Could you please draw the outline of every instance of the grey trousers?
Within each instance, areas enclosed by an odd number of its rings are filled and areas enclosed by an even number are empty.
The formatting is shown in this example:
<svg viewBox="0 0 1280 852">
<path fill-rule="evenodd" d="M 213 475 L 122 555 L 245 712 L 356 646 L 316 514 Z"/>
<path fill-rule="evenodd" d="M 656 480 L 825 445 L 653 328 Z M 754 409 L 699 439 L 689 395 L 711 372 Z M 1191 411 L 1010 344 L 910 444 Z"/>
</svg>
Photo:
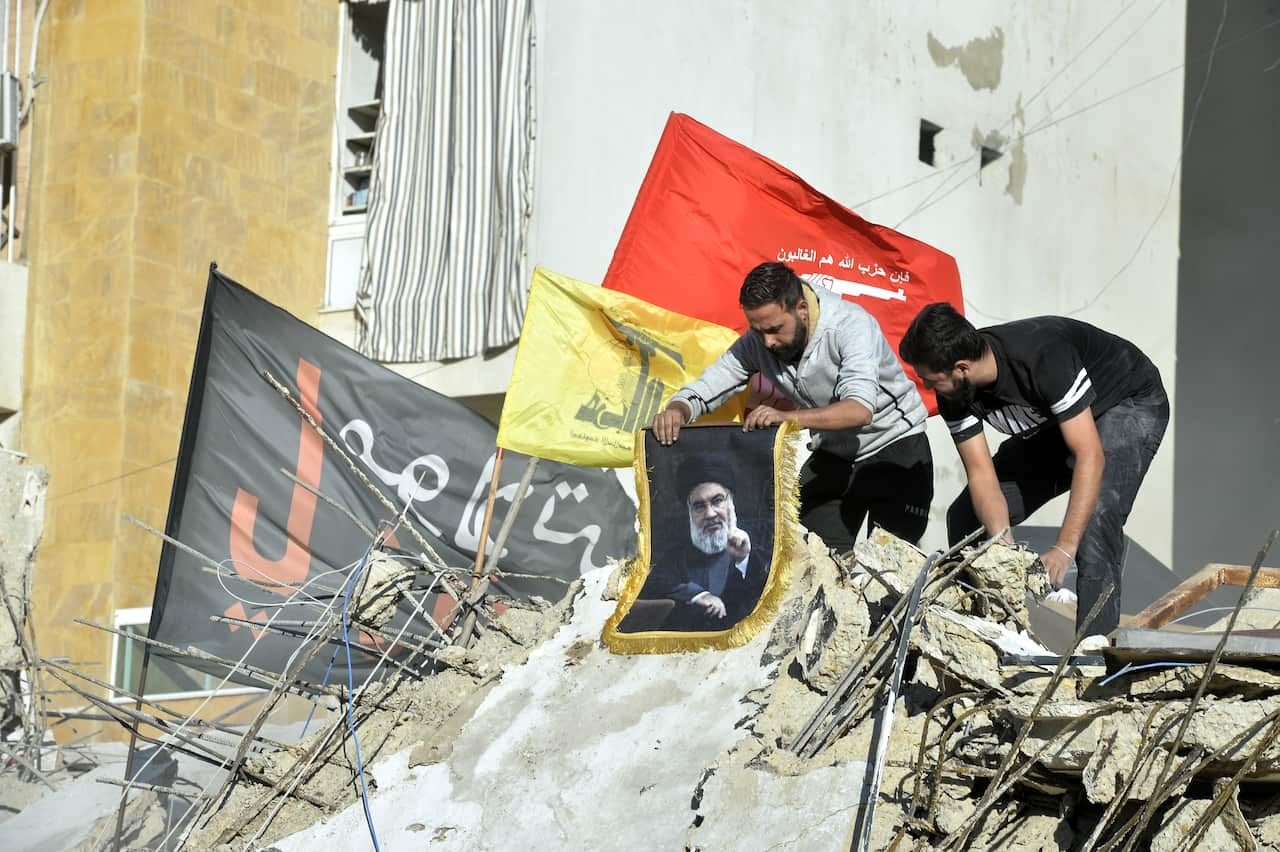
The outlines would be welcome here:
<svg viewBox="0 0 1280 852">
<path fill-rule="evenodd" d="M 1124 400 L 1095 419 L 1106 460 L 1098 500 L 1077 552 L 1077 630 L 1110 581 L 1115 587 L 1086 633 L 1107 634 L 1119 625 L 1121 577 L 1126 545 L 1123 530 L 1138 490 L 1162 441 L 1171 411 L 1166 394 L 1160 392 L 1152 396 Z M 1074 462 L 1057 427 L 1048 425 L 1029 437 L 1013 437 L 1002 444 L 994 458 L 995 467 L 1009 510 L 1010 524 L 1017 525 L 1052 498 L 1069 491 Z M 980 525 L 967 487 L 950 507 L 947 517 L 949 539 L 954 544 Z"/>
</svg>

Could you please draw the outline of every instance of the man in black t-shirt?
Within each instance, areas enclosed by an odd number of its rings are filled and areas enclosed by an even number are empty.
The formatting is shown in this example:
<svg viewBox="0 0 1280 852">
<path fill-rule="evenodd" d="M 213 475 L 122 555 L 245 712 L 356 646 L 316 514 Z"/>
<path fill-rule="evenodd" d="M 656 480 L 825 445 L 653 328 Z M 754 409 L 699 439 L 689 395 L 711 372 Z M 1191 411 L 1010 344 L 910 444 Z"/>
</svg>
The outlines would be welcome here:
<svg viewBox="0 0 1280 852">
<path fill-rule="evenodd" d="M 1063 317 L 1036 317 L 978 330 L 947 302 L 927 305 L 913 320 L 899 347 L 900 355 L 938 396 L 939 410 L 955 440 L 969 483 L 948 511 L 948 534 L 953 543 L 981 524 L 991 535 L 1019 523 L 1052 498 L 1070 490 L 1068 506 L 1055 544 L 1041 557 L 1056 588 L 1072 567 L 1077 567 L 1077 627 L 1081 625 L 1110 579 L 1116 587 L 1087 632 L 1108 633 L 1119 625 L 1121 576 L 1125 544 L 1123 529 L 1139 487 L 1160 444 L 1168 422 L 1169 405 L 1158 370 L 1146 355 L 1130 342 L 1088 324 Z M 982 428 L 983 420 L 1009 436 L 992 459 Z"/>
</svg>

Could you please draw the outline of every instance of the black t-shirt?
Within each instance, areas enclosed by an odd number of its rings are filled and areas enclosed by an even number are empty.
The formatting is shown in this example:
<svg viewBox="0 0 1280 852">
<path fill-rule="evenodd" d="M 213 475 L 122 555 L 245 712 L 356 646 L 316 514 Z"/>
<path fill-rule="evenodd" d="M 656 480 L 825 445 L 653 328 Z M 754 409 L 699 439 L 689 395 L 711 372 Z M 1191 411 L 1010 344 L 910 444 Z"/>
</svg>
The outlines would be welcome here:
<svg viewBox="0 0 1280 852">
<path fill-rule="evenodd" d="M 998 372 L 996 383 L 978 391 L 974 402 L 968 409 L 938 395 L 939 411 L 957 443 L 980 433 L 982 419 L 1007 435 L 1030 435 L 1047 422 L 1066 422 L 1089 406 L 1096 418 L 1123 399 L 1147 397 L 1164 391 L 1158 369 L 1141 350 L 1127 340 L 1077 320 L 1045 315 L 978 330 L 994 353 Z"/>
</svg>

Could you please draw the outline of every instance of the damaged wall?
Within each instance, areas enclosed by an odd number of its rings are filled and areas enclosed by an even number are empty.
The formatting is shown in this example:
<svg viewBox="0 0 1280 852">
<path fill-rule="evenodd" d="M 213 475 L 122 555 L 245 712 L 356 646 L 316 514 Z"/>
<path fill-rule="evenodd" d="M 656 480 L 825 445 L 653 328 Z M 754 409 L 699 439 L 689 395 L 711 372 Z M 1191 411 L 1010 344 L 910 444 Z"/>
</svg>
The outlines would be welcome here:
<svg viewBox="0 0 1280 852">
<path fill-rule="evenodd" d="M 19 670 L 32 661 L 25 658 L 19 638 L 25 634 L 28 606 L 28 592 L 35 567 L 36 552 L 43 532 L 48 474 L 41 466 L 21 462 L 9 455 L 0 452 L 0 596 L 4 596 L 0 603 L 0 736 L 7 736 L 19 722 L 21 695 L 17 687 Z"/>
<path fill-rule="evenodd" d="M 151 602 L 160 543 L 120 519 L 125 511 L 163 527 L 210 261 L 216 258 L 228 275 L 244 274 L 264 296 L 303 317 L 312 316 L 323 295 L 339 5 L 319 0 L 280 0 L 249 11 L 232 2 L 50 3 L 41 32 L 28 222 L 30 281 L 23 435 L 25 452 L 49 467 L 51 482 L 49 521 L 34 600 L 42 652 L 108 664 L 111 638 L 72 623 L 79 616 L 110 623 L 116 608 L 146 606 Z"/>
<path fill-rule="evenodd" d="M 793 169 L 815 186 L 873 221 L 893 226 L 953 253 L 959 264 L 972 318 L 980 324 L 1047 313 L 1069 313 L 1129 337 L 1150 354 L 1173 392 L 1178 185 L 1157 222 L 1181 148 L 1182 72 L 1177 69 L 1126 95 L 1094 107 L 1100 100 L 1179 65 L 1183 52 L 1185 4 L 1077 4 L 1049 9 L 993 0 L 963 4 L 850 4 L 836 0 L 632 4 L 591 0 L 539 0 L 538 14 L 538 169 L 532 257 L 552 269 L 588 281 L 601 280 L 669 110 L 683 111 Z M 1127 528 L 1131 536 L 1166 564 L 1171 557 L 1173 424 Z M 941 541 L 945 507 L 962 486 L 962 472 L 944 429 L 931 425 L 939 481 L 928 542 Z M 920 120 L 939 124 L 937 168 L 918 162 Z M 999 146 L 1002 155 L 979 172 L 975 138 Z M 1036 521 L 1055 524 L 1061 503 Z"/>
</svg>

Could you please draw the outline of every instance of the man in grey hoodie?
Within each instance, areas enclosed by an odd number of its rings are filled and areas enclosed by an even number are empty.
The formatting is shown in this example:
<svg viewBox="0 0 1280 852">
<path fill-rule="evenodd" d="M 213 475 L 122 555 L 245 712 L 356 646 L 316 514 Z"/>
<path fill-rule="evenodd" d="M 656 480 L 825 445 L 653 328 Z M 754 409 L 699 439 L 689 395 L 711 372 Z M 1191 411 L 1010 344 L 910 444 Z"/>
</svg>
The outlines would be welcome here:
<svg viewBox="0 0 1280 852">
<path fill-rule="evenodd" d="M 789 412 L 765 405 L 752 409 L 742 426 L 746 430 L 769 427 L 790 420 L 810 430 L 812 454 L 800 474 L 800 521 L 838 551 L 850 550 L 864 518 L 905 540 L 917 542 L 925 530 L 933 491 L 932 457 L 924 426 L 928 411 L 873 318 L 866 310 L 822 288 L 812 288 L 782 262 L 757 265 L 745 278 L 739 300 L 750 327 L 713 365 L 673 396 L 666 409 L 655 417 L 651 428 L 663 446 L 677 441 L 680 428 L 719 406 L 744 387 L 753 373 L 760 373 L 797 407 Z"/>
</svg>

